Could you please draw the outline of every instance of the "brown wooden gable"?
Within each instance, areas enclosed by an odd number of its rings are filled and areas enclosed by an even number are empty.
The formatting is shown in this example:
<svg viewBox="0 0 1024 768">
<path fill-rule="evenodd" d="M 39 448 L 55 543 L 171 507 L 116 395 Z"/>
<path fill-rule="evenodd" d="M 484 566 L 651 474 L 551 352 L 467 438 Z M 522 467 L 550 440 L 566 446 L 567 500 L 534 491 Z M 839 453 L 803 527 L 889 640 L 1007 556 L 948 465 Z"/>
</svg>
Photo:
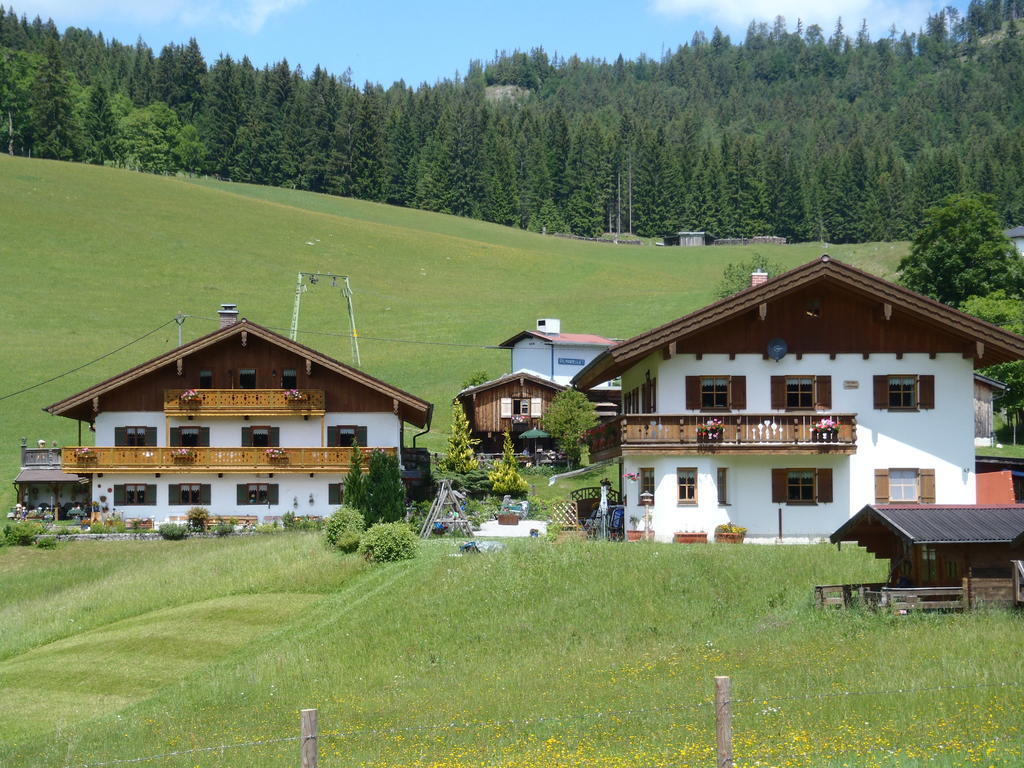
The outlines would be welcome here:
<svg viewBox="0 0 1024 768">
<path fill-rule="evenodd" d="M 239 370 L 256 369 L 256 389 L 280 388 L 284 369 L 296 370 L 296 388 L 324 390 L 326 410 L 337 412 L 396 412 L 404 420 L 421 427 L 429 423 L 432 406 L 424 401 L 311 349 L 252 323 L 240 321 L 140 365 L 47 408 L 50 413 L 91 422 L 98 411 L 162 411 L 165 389 L 200 388 L 200 371 L 212 372 L 212 389 L 239 388 Z"/>
<path fill-rule="evenodd" d="M 912 353 L 955 353 L 975 356 L 975 347 L 964 339 L 903 309 L 890 306 L 888 320 L 883 303 L 874 298 L 848 289 L 832 280 L 824 279 L 819 283 L 801 288 L 788 295 L 765 302 L 763 320 L 760 305 L 691 334 L 672 339 L 677 353 L 765 354 L 769 341 L 780 338 L 787 342 L 789 354 Z"/>
<path fill-rule="evenodd" d="M 572 383 L 583 390 L 619 375 L 651 353 L 660 352 L 666 356 L 682 353 L 765 353 L 769 339 L 785 339 L 791 353 L 926 353 L 955 352 L 973 358 L 976 368 L 1024 358 L 1024 338 L 866 272 L 830 259 L 828 255 L 639 335 L 605 351 L 579 373 Z"/>
</svg>

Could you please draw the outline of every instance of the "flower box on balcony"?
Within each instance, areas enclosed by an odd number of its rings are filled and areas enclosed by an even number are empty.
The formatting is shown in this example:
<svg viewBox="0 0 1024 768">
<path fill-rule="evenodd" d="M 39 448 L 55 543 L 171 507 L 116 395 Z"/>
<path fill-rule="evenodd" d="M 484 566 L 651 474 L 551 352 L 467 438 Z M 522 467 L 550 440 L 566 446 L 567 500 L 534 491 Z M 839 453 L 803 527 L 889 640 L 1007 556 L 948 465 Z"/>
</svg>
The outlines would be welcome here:
<svg viewBox="0 0 1024 768">
<path fill-rule="evenodd" d="M 185 447 L 173 449 L 171 452 L 172 457 L 175 461 L 184 462 L 195 461 L 197 454 L 193 448 Z"/>
<path fill-rule="evenodd" d="M 74 457 L 78 460 L 92 460 L 97 458 L 97 453 L 93 448 L 87 447 L 80 447 L 74 450 Z"/>
<path fill-rule="evenodd" d="M 706 544 L 708 540 L 707 532 L 675 532 L 673 539 L 674 543 L 687 544 L 695 544 L 702 543 Z"/>
<path fill-rule="evenodd" d="M 288 455 L 285 449 L 277 447 L 266 448 L 265 454 L 268 460 L 273 461 L 288 461 Z"/>
<path fill-rule="evenodd" d="M 182 392 L 179 396 L 179 402 L 185 405 L 189 405 L 198 404 L 202 399 L 201 393 L 194 389 L 189 389 Z"/>
<path fill-rule="evenodd" d="M 285 400 L 290 403 L 299 403 L 308 402 L 309 398 L 308 394 L 297 389 L 287 389 L 284 394 Z"/>
<path fill-rule="evenodd" d="M 698 441 L 705 442 L 718 441 L 722 439 L 724 431 L 724 424 L 721 419 L 713 418 L 707 420 L 704 424 L 698 425 L 696 429 L 697 437 Z"/>
</svg>

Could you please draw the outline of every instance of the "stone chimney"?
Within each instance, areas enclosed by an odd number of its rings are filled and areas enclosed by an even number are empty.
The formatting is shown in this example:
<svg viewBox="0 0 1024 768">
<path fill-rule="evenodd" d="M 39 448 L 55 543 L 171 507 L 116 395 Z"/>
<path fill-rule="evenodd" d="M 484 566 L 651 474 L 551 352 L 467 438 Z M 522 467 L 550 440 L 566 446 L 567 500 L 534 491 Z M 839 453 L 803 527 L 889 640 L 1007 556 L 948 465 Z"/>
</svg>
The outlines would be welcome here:
<svg viewBox="0 0 1024 768">
<path fill-rule="evenodd" d="M 220 329 L 236 323 L 238 314 L 237 305 L 233 303 L 225 303 L 220 306 L 218 313 L 220 320 Z"/>
<path fill-rule="evenodd" d="M 768 273 L 762 270 L 757 270 L 751 273 L 750 287 L 754 287 L 765 283 L 768 279 Z"/>
</svg>

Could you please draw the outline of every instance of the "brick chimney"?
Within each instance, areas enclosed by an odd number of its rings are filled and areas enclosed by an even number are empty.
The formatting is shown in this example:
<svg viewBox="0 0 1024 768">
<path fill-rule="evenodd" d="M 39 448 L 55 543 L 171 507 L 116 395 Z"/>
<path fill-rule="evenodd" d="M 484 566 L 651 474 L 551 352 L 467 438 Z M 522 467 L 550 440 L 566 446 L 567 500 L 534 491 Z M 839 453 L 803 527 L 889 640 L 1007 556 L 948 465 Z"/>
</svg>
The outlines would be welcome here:
<svg viewBox="0 0 1024 768">
<path fill-rule="evenodd" d="M 218 313 L 220 320 L 220 329 L 236 323 L 238 314 L 237 305 L 233 303 L 225 303 L 220 306 Z"/>
<path fill-rule="evenodd" d="M 754 287 L 762 284 L 766 282 L 768 278 L 768 273 L 762 270 L 757 270 L 751 273 L 750 287 Z"/>
</svg>

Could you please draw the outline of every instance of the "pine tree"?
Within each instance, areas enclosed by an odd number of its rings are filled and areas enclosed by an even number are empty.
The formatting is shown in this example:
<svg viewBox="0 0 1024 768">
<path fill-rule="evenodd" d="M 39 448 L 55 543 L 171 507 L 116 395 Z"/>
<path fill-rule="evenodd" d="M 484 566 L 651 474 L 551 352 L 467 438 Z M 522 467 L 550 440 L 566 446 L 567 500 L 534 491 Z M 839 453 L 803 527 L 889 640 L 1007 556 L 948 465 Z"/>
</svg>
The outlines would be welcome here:
<svg viewBox="0 0 1024 768">
<path fill-rule="evenodd" d="M 365 487 L 366 504 L 365 517 L 370 524 L 374 521 L 384 523 L 395 522 L 403 518 L 405 511 L 405 493 L 401 478 L 397 456 L 375 449 L 370 457 Z"/>
<path fill-rule="evenodd" d="M 44 59 L 33 83 L 31 112 L 32 120 L 33 152 L 34 156 L 63 160 L 69 160 L 75 158 L 77 141 L 69 79 L 64 69 L 58 44 L 48 39 L 44 51 Z"/>
<path fill-rule="evenodd" d="M 510 433 L 506 430 L 504 437 L 502 458 L 488 474 L 488 478 L 492 485 L 493 492 L 500 495 L 511 495 L 516 496 L 526 494 L 530 488 L 520 472 L 516 458 Z"/>
<path fill-rule="evenodd" d="M 473 446 L 479 444 L 479 440 L 471 437 L 469 421 L 462 405 L 457 401 L 453 403 L 452 414 L 452 425 L 448 440 L 447 453 L 438 461 L 438 467 L 441 471 L 457 473 L 465 473 L 477 469 L 479 464 L 475 457 Z"/>
<path fill-rule="evenodd" d="M 109 95 L 103 83 L 98 83 L 91 88 L 84 119 L 86 144 L 85 158 L 88 162 L 101 165 L 106 161 L 113 159 L 117 138 L 117 124 L 110 105 Z"/>
<path fill-rule="evenodd" d="M 368 510 L 367 501 L 367 487 L 363 464 L 363 453 L 358 443 L 353 443 L 349 469 L 344 482 L 344 505 L 359 510 L 365 514 Z"/>
</svg>

